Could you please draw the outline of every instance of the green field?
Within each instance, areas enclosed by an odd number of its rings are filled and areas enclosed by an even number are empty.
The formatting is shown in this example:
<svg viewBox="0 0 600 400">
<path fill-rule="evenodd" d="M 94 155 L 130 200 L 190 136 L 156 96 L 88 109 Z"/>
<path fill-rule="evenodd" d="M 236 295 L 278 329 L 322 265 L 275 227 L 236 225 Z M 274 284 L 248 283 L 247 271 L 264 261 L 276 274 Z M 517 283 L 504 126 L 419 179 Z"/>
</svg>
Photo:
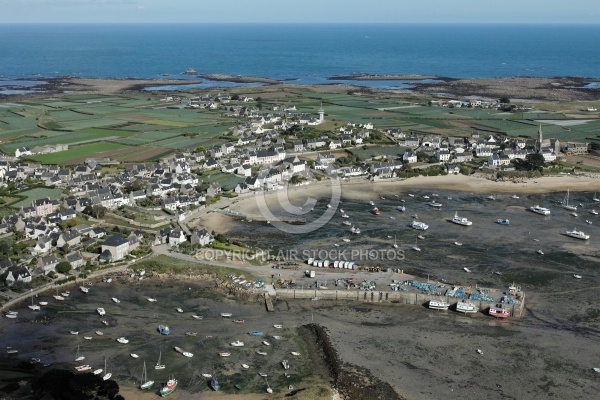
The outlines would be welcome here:
<svg viewBox="0 0 600 400">
<path fill-rule="evenodd" d="M 99 157 L 103 157 L 102 153 L 128 148 L 128 146 L 115 143 L 97 142 L 96 143 L 86 144 L 73 147 L 68 150 L 61 152 L 39 155 L 32 156 L 29 158 L 44 164 L 64 164 L 71 160 L 84 157 L 91 157 L 95 156 Z"/>
<path fill-rule="evenodd" d="M 46 188 L 39 187 L 18 193 L 17 194 L 21 196 L 26 196 L 27 198 L 11 205 L 12 208 L 19 209 L 22 207 L 26 207 L 31 206 L 33 200 L 45 198 L 49 198 L 50 200 L 54 200 L 59 198 L 63 192 L 62 189 Z"/>
<path fill-rule="evenodd" d="M 223 109 L 216 110 L 179 108 L 179 103 L 166 103 L 162 101 L 167 93 L 149 93 L 127 95 L 71 94 L 56 98 L 22 100 L 21 104 L 6 104 L 0 108 L 0 151 L 12 155 L 17 148 L 69 143 L 71 149 L 64 152 L 31 157 L 38 162 L 64 165 L 79 161 L 83 158 L 119 151 L 110 156 L 119 161 L 152 161 L 171 152 L 210 146 L 238 139 L 227 135 L 233 127 L 246 124 L 247 120 L 227 116 Z M 485 109 L 451 108 L 427 105 L 429 100 L 435 100 L 434 96 L 417 96 L 403 97 L 387 93 L 366 93 L 351 89 L 346 93 L 321 93 L 313 91 L 308 87 L 243 87 L 227 89 L 230 94 L 237 93 L 263 99 L 256 103 L 236 103 L 245 107 L 261 107 L 260 112 L 271 112 L 274 105 L 296 106 L 298 111 L 316 115 L 318 109 L 323 106 L 326 117 L 326 123 L 309 129 L 319 132 L 335 131 L 349 122 L 359 124 L 370 122 L 378 129 L 401 128 L 409 134 L 438 134 L 444 136 L 468 136 L 474 129 L 489 134 L 504 134 L 515 137 L 536 137 L 541 122 L 545 137 L 555 137 L 562 141 L 599 141 L 600 123 L 597 115 L 585 114 L 589 121 L 570 120 L 572 114 L 580 115 L 581 104 L 573 103 L 559 105 L 539 103 L 548 110 L 511 113 Z M 177 94 L 201 95 L 210 91 L 188 90 Z M 394 155 L 395 150 L 381 149 L 382 154 Z M 369 156 L 374 152 L 370 148 L 361 156 Z"/>
</svg>

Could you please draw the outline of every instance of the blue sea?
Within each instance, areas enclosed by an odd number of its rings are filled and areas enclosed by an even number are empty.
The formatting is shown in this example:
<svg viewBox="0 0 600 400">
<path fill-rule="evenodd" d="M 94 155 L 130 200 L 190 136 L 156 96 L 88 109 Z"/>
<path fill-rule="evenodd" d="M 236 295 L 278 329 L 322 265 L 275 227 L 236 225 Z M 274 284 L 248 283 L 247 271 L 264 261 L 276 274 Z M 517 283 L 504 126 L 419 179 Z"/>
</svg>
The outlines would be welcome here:
<svg viewBox="0 0 600 400">
<path fill-rule="evenodd" d="M 600 79 L 600 25 L 422 24 L 66 24 L 0 24 L 0 80 L 64 76 L 111 78 L 176 78 L 197 79 L 180 73 L 189 67 L 203 73 L 257 76 L 308 84 L 333 83 L 327 77 L 361 73 L 434 75 L 443 77 L 580 76 Z M 410 82 L 358 82 L 368 86 L 384 87 L 405 86 Z M 207 82 L 203 85 L 226 85 L 221 82 Z"/>
</svg>

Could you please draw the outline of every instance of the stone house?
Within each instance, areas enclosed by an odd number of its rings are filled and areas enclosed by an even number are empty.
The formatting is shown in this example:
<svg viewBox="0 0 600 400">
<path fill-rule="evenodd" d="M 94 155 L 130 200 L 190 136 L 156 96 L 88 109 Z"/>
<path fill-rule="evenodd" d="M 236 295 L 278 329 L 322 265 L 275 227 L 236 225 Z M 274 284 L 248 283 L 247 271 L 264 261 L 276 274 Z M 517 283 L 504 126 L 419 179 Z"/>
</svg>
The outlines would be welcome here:
<svg viewBox="0 0 600 400">
<path fill-rule="evenodd" d="M 100 256 L 101 261 L 113 262 L 121 260 L 125 258 L 129 253 L 129 243 L 127 239 L 118 234 L 114 234 L 106 239 L 102 245 L 102 252 Z"/>
</svg>

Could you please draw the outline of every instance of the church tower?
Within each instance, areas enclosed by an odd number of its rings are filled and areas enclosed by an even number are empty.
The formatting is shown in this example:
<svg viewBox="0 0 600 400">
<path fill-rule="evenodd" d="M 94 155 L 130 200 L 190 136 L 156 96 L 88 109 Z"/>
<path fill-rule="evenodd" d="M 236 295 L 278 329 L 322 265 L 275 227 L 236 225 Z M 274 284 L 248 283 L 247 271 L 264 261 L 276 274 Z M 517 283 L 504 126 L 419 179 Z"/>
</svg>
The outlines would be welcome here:
<svg viewBox="0 0 600 400">
<path fill-rule="evenodd" d="M 322 123 L 324 120 L 324 110 L 321 102 L 321 105 L 318 111 L 319 117 L 319 123 Z"/>
<path fill-rule="evenodd" d="M 537 153 L 541 153 L 543 140 L 543 136 L 541 123 L 540 122 L 538 133 L 538 140 L 536 146 Z"/>
</svg>

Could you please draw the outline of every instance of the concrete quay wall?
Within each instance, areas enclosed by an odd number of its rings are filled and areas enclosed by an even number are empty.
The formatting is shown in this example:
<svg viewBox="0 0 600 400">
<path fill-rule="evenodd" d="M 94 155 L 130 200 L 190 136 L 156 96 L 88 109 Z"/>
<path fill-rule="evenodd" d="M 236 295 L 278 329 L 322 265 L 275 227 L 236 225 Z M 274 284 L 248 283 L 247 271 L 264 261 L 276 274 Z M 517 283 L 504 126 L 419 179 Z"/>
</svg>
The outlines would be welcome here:
<svg viewBox="0 0 600 400">
<path fill-rule="evenodd" d="M 407 304 L 423 306 L 430 300 L 444 301 L 451 304 L 450 309 L 454 309 L 456 303 L 462 300 L 452 297 L 428 295 L 422 293 L 395 291 L 373 291 L 339 290 L 301 289 L 276 289 L 276 299 L 322 300 L 355 301 L 366 303 Z M 507 309 L 512 317 L 521 318 L 523 315 L 525 298 L 517 305 L 503 304 L 503 308 Z M 485 311 L 487 308 L 497 306 L 497 302 L 478 301 L 468 300 L 480 309 L 480 311 Z"/>
</svg>

